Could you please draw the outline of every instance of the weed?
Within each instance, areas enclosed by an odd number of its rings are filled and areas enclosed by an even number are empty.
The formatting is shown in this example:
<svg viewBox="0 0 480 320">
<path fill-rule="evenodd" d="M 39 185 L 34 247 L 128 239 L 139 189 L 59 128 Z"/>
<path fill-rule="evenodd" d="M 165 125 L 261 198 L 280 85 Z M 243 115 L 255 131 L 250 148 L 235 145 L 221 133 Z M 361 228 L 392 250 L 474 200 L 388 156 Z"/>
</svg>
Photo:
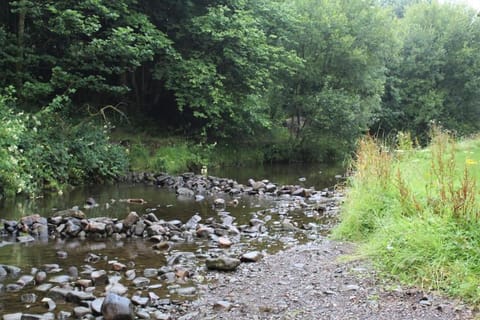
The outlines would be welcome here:
<svg viewBox="0 0 480 320">
<path fill-rule="evenodd" d="M 360 241 L 362 245 L 359 254 L 371 257 L 381 270 L 408 284 L 415 284 L 428 289 L 438 289 L 473 302 L 480 302 L 480 208 L 477 185 L 480 175 L 477 170 L 480 157 L 480 139 L 456 142 L 451 135 L 437 128 L 432 128 L 431 144 L 422 150 L 412 148 L 407 158 L 404 153 L 390 152 L 381 144 L 370 137 L 366 137 L 360 142 L 353 167 L 354 170 L 347 189 L 347 197 L 341 213 L 341 223 L 332 232 L 333 237 Z M 404 135 L 398 143 L 405 149 L 412 146 Z"/>
</svg>

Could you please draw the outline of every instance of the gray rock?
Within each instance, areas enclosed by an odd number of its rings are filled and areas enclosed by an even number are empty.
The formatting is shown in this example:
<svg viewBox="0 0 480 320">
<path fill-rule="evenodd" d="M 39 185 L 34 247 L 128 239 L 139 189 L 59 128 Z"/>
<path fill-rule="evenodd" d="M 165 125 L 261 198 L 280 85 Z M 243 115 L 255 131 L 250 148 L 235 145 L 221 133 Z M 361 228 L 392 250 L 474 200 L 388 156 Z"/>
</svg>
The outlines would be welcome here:
<svg viewBox="0 0 480 320">
<path fill-rule="evenodd" d="M 41 284 L 41 283 L 45 282 L 45 281 L 47 277 L 47 276 L 46 272 L 42 271 L 38 271 L 35 275 L 35 281 L 37 284 Z"/>
<path fill-rule="evenodd" d="M 99 298 L 98 298 L 92 301 L 91 306 L 92 312 L 96 315 L 100 315 L 101 313 L 101 309 L 104 299 L 103 297 Z"/>
<path fill-rule="evenodd" d="M 123 222 L 123 226 L 127 228 L 128 228 L 135 224 L 140 219 L 139 215 L 135 212 L 131 211 L 124 220 Z"/>
<path fill-rule="evenodd" d="M 233 271 L 239 266 L 241 262 L 239 259 L 227 257 L 221 257 L 217 258 L 210 258 L 206 260 L 206 264 L 207 268 L 211 270 L 228 271 Z"/>
<path fill-rule="evenodd" d="M 24 235 L 26 236 L 19 236 L 15 239 L 19 242 L 22 243 L 26 243 L 35 241 L 35 238 L 33 236 L 29 235 Z"/>
<path fill-rule="evenodd" d="M 182 288 L 178 288 L 176 291 L 177 294 L 183 296 L 190 296 L 195 295 L 197 290 L 196 289 L 195 287 L 184 287 Z"/>
<path fill-rule="evenodd" d="M 152 319 L 155 320 L 171 320 L 172 318 L 170 314 L 161 312 L 162 311 L 155 311 L 152 315 Z"/>
<path fill-rule="evenodd" d="M 194 197 L 195 193 L 193 190 L 183 187 L 181 187 L 176 190 L 176 194 L 181 196 L 188 197 Z"/>
<path fill-rule="evenodd" d="M 6 287 L 6 292 L 18 292 L 24 287 L 20 285 L 15 283 L 16 284 L 7 284 Z"/>
<path fill-rule="evenodd" d="M 53 286 L 53 284 L 47 283 L 43 283 L 45 284 L 41 284 L 34 289 L 37 291 L 42 292 L 46 292 L 52 288 Z"/>
<path fill-rule="evenodd" d="M 197 214 L 193 216 L 183 225 L 183 228 L 186 230 L 196 229 L 198 225 L 198 223 L 203 219 Z"/>
<path fill-rule="evenodd" d="M 34 278 L 32 275 L 23 275 L 17 280 L 17 284 L 18 284 L 24 287 L 25 286 L 32 284 L 33 284 Z"/>
<path fill-rule="evenodd" d="M 133 280 L 133 284 L 137 287 L 145 287 L 149 285 L 150 281 L 148 278 L 144 277 L 138 277 Z"/>
<path fill-rule="evenodd" d="M 7 272 L 9 274 L 13 276 L 14 276 L 18 275 L 21 271 L 22 270 L 18 267 L 9 265 L 2 265 L 2 266 Z"/>
<path fill-rule="evenodd" d="M 56 303 L 50 298 L 46 297 L 42 299 L 41 302 L 45 303 L 47 305 L 48 311 L 52 311 L 55 310 L 56 306 Z"/>
<path fill-rule="evenodd" d="M 90 275 L 91 280 L 92 280 L 95 285 L 103 285 L 108 283 L 108 279 L 107 274 L 105 270 L 96 270 L 98 271 L 93 271 Z"/>
<path fill-rule="evenodd" d="M 66 275 L 57 275 L 59 276 L 55 276 L 50 279 L 49 278 L 49 282 L 61 284 L 62 283 L 68 283 L 70 280 L 70 276 Z"/>
<path fill-rule="evenodd" d="M 47 296 L 55 301 L 67 300 L 66 299 L 68 294 L 71 290 L 70 289 L 62 288 L 57 286 L 51 289 L 50 290 L 47 295 Z"/>
<path fill-rule="evenodd" d="M 90 293 L 83 291 L 70 291 L 67 295 L 67 301 L 73 302 L 74 303 L 79 304 L 83 301 L 88 300 L 94 300 L 95 298 L 95 296 L 91 293 Z"/>
<path fill-rule="evenodd" d="M 89 314 L 90 314 L 91 311 L 90 308 L 85 307 L 81 306 L 78 306 L 73 309 L 73 312 L 76 317 L 77 318 L 81 318 Z"/>
<path fill-rule="evenodd" d="M 136 305 L 138 305 L 144 307 L 148 304 L 149 300 L 149 298 L 147 297 L 142 297 L 137 295 L 133 295 L 135 296 L 132 296 L 131 301 Z"/>
<path fill-rule="evenodd" d="M 7 314 L 3 315 L 3 320 L 21 320 L 23 314 L 21 313 L 13 313 L 11 314 Z"/>
<path fill-rule="evenodd" d="M 133 320 L 134 318 L 133 305 L 129 299 L 120 296 L 113 293 L 109 293 L 105 298 L 102 305 L 101 310 L 104 320 Z"/>
<path fill-rule="evenodd" d="M 264 256 L 258 251 L 253 251 L 243 254 L 240 259 L 241 261 L 242 262 L 257 262 Z"/>
<path fill-rule="evenodd" d="M 37 295 L 33 293 L 26 293 L 21 295 L 21 302 L 25 304 L 32 304 L 36 302 L 37 300 Z"/>
<path fill-rule="evenodd" d="M 232 308 L 232 304 L 230 302 L 222 300 L 218 301 L 216 301 L 213 305 L 213 309 L 216 310 L 222 310 L 227 311 L 231 309 Z"/>
<path fill-rule="evenodd" d="M 106 291 L 109 293 L 113 293 L 119 295 L 123 295 L 127 293 L 128 292 L 128 288 L 125 286 L 119 283 L 115 283 L 110 285 L 109 284 L 106 288 Z"/>
<path fill-rule="evenodd" d="M 152 268 L 146 268 L 144 271 L 144 277 L 149 278 L 156 277 L 158 274 L 158 269 Z"/>
</svg>

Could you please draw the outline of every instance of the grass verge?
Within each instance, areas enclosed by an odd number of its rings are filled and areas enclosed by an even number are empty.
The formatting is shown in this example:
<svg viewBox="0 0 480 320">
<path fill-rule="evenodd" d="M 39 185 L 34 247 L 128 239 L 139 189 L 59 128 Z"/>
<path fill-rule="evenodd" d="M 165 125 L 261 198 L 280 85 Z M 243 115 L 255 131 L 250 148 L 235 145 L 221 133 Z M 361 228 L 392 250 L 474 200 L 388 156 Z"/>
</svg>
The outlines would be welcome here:
<svg viewBox="0 0 480 320">
<path fill-rule="evenodd" d="M 409 285 L 419 285 L 426 289 L 443 291 L 453 296 L 460 297 L 471 303 L 480 303 L 480 207 L 478 183 L 480 176 L 480 138 L 465 140 L 458 143 L 446 133 L 434 128 L 431 143 L 426 149 L 414 149 L 404 136 L 398 144 L 402 147 L 392 151 L 370 137 L 366 137 L 360 142 L 354 167 L 341 217 L 341 223 L 333 230 L 332 237 L 361 242 L 360 254 L 373 260 L 379 269 Z"/>
</svg>

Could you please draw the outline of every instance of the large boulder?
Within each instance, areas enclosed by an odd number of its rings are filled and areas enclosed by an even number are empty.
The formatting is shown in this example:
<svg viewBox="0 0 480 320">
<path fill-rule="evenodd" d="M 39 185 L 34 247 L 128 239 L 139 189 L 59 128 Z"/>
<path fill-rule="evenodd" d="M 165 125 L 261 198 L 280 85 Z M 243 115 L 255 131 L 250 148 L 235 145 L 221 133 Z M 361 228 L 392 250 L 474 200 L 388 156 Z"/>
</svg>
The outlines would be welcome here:
<svg viewBox="0 0 480 320">
<path fill-rule="evenodd" d="M 104 300 L 102 304 L 101 310 L 104 320 L 134 320 L 134 311 L 132 302 L 128 298 L 122 297 L 116 294 L 112 293 L 108 293 Z"/>
</svg>

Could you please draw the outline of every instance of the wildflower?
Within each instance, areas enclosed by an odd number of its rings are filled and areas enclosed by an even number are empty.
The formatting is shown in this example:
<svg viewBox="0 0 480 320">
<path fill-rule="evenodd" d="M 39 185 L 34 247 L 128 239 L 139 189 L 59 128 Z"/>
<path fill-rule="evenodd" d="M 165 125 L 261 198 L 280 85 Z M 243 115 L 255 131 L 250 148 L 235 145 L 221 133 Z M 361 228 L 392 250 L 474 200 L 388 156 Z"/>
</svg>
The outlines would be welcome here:
<svg viewBox="0 0 480 320">
<path fill-rule="evenodd" d="M 472 159 L 468 158 L 467 158 L 465 162 L 467 165 L 474 165 L 478 163 L 478 162 Z"/>
</svg>

